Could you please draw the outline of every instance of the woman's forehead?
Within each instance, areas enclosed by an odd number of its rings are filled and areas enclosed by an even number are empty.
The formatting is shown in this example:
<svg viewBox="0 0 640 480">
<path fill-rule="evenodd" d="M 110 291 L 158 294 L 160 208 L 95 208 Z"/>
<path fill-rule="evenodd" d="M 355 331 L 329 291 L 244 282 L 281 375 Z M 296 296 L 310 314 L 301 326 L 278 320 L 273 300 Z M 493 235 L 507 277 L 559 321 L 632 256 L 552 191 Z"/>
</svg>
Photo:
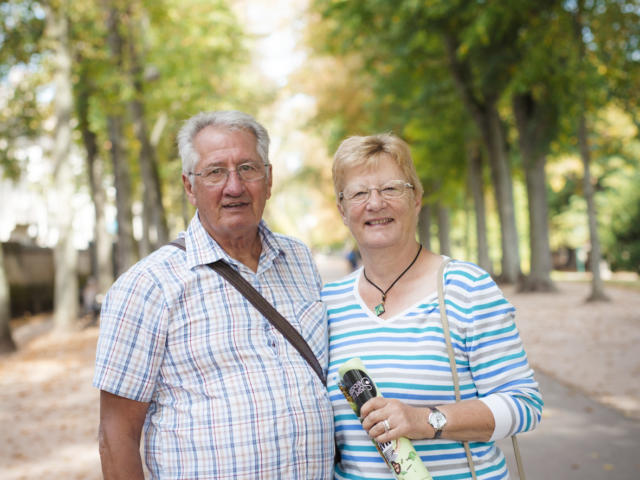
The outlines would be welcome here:
<svg viewBox="0 0 640 480">
<path fill-rule="evenodd" d="M 365 164 L 356 165 L 346 168 L 344 174 L 344 185 L 354 183 L 366 183 L 366 180 L 374 179 L 384 181 L 403 178 L 402 171 L 398 165 L 394 162 L 390 156 L 386 155 L 386 158 L 379 158 L 374 162 L 369 162 Z"/>
</svg>

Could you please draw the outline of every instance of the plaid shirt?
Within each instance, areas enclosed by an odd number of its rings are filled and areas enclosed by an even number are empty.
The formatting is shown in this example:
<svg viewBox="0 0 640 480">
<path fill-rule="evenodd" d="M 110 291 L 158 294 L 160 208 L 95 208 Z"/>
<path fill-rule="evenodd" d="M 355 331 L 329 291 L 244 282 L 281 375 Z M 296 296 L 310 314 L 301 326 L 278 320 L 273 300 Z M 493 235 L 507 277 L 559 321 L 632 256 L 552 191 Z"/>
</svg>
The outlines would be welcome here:
<svg viewBox="0 0 640 480">
<path fill-rule="evenodd" d="M 263 222 L 258 226 L 263 248 L 256 273 L 230 258 L 203 228 L 196 213 L 185 234 L 186 252 L 172 246 L 164 246 L 141 261 L 120 277 L 108 292 L 101 315 L 101 329 L 98 343 L 94 386 L 117 395 L 150 404 L 144 427 L 146 464 L 153 478 L 172 479 L 274 478 L 305 479 L 331 478 L 333 471 L 333 416 L 326 388 L 301 355 L 244 297 L 206 264 L 222 258 L 233 265 L 306 339 L 326 372 L 328 361 L 326 311 L 320 300 L 321 281 L 309 251 L 301 242 L 270 232 Z"/>
</svg>

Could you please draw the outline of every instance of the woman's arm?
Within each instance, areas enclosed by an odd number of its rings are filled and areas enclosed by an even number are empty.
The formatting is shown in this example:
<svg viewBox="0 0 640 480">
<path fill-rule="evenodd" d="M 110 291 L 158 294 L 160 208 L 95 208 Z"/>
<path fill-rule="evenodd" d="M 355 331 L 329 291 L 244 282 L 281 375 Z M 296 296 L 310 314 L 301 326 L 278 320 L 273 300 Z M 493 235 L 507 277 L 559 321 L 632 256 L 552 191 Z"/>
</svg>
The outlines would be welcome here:
<svg viewBox="0 0 640 480">
<path fill-rule="evenodd" d="M 363 428 L 380 444 L 404 436 L 411 439 L 432 439 L 435 435 L 435 429 L 429 424 L 428 419 L 431 409 L 426 407 L 412 407 L 398 400 L 377 397 L 368 401 L 361 410 Z M 446 417 L 447 421 L 439 438 L 460 441 L 488 441 L 492 436 L 495 425 L 493 414 L 484 402 L 475 399 L 453 404 L 438 405 L 437 407 Z M 385 432 L 384 420 L 387 420 L 390 428 L 389 432 Z"/>
</svg>

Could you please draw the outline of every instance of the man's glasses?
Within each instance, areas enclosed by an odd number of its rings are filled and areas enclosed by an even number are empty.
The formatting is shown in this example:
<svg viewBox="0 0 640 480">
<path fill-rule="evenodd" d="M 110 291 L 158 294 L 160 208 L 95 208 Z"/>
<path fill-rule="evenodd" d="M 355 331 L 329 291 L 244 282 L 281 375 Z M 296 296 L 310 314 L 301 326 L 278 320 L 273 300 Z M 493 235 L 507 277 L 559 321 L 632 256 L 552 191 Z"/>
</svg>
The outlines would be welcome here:
<svg viewBox="0 0 640 480">
<path fill-rule="evenodd" d="M 236 166 L 235 170 L 241 180 L 247 182 L 252 182 L 260 180 L 266 177 L 270 164 L 252 162 L 248 162 Z M 228 168 L 220 166 L 212 166 L 200 172 L 188 172 L 189 175 L 197 176 L 201 177 L 202 181 L 209 185 L 216 186 L 224 184 L 229 179 L 230 171 Z"/>
<path fill-rule="evenodd" d="M 410 183 L 400 180 L 393 180 L 377 187 L 368 187 L 361 185 L 349 186 L 339 193 L 339 199 L 340 201 L 344 200 L 351 204 L 356 205 L 365 203 L 370 199 L 371 193 L 374 189 L 385 199 L 390 200 L 398 198 L 402 196 L 410 189 L 414 189 L 414 186 Z"/>
</svg>

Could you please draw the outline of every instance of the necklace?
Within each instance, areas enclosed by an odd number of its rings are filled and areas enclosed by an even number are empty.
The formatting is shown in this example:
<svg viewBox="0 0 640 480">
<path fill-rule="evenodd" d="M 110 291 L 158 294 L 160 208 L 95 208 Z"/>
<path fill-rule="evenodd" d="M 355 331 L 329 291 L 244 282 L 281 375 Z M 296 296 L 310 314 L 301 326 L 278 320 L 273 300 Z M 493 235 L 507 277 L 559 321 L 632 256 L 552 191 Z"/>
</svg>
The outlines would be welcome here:
<svg viewBox="0 0 640 480">
<path fill-rule="evenodd" d="M 377 285 L 368 278 L 365 269 L 363 269 L 363 273 L 366 280 L 382 294 L 381 301 L 382 302 L 374 307 L 374 313 L 378 316 L 382 315 L 385 311 L 384 304 L 387 294 L 391 289 L 400 279 L 414 264 L 417 260 L 420 254 L 422 249 L 422 245 L 420 243 L 418 251 L 416 255 L 412 261 L 405 269 L 391 284 L 386 290 L 383 290 Z"/>
</svg>

